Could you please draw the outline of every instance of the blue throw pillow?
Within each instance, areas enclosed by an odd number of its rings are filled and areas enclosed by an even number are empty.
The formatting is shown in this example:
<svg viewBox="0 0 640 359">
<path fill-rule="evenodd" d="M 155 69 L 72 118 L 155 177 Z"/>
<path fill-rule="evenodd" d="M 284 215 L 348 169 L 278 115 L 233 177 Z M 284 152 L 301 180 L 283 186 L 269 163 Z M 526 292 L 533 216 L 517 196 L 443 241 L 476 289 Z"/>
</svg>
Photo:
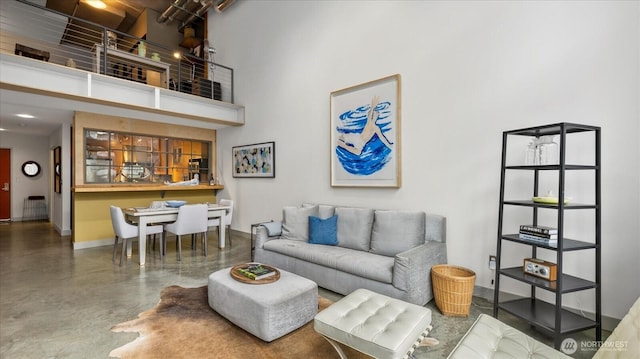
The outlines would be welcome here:
<svg viewBox="0 0 640 359">
<path fill-rule="evenodd" d="M 326 219 L 322 219 L 318 217 L 309 216 L 309 243 L 315 244 L 332 245 L 338 245 L 337 234 L 337 214 L 331 217 Z"/>
</svg>

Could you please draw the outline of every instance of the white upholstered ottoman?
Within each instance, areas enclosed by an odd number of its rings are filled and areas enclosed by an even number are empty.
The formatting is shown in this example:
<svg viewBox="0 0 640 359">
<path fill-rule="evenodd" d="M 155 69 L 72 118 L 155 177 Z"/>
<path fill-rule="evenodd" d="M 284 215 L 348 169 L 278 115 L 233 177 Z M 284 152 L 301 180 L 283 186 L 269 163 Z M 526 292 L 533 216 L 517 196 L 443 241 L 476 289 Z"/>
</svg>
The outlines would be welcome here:
<svg viewBox="0 0 640 359">
<path fill-rule="evenodd" d="M 208 278 L 208 302 L 210 307 L 236 325 L 268 343 L 298 328 L 311 321 L 318 312 L 318 290 L 315 282 L 286 271 L 280 270 L 280 279 L 274 282 L 265 284 L 249 284 L 240 282 L 232 278 L 230 274 L 230 267 L 213 273 Z"/>
<path fill-rule="evenodd" d="M 346 356 L 336 341 L 378 359 L 390 359 L 405 358 L 411 356 L 415 348 L 427 335 L 431 327 L 431 311 L 427 308 L 392 298 L 364 289 L 358 289 L 330 306 L 316 315 L 314 321 L 314 329 L 326 338 L 338 352 L 341 358 L 345 359 Z"/>
</svg>

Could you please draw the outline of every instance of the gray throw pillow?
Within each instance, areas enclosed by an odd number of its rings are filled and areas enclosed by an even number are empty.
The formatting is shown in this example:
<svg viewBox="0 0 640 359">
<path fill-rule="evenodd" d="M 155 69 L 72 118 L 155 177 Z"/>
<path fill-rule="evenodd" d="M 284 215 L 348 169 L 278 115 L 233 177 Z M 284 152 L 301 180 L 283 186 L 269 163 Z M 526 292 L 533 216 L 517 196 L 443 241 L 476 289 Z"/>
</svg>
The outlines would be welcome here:
<svg viewBox="0 0 640 359">
<path fill-rule="evenodd" d="M 371 239 L 371 253 L 388 256 L 393 256 L 422 244 L 425 242 L 425 229 L 426 213 L 419 211 L 376 210 Z"/>
<path fill-rule="evenodd" d="M 309 207 L 318 206 L 319 214 L 319 218 L 323 219 L 327 219 L 331 217 L 335 214 L 335 207 L 330 205 L 319 204 L 311 203 L 302 203 L 302 207 Z"/>
<path fill-rule="evenodd" d="M 282 223 L 279 221 L 273 221 L 269 222 L 262 223 L 262 224 L 267 230 L 268 235 L 269 237 L 274 236 L 280 236 L 282 233 Z"/>
<path fill-rule="evenodd" d="M 282 237 L 286 239 L 297 240 L 307 242 L 309 238 L 309 216 L 313 216 L 318 217 L 318 206 L 313 206 L 309 207 L 284 207 L 283 212 Z"/>
<path fill-rule="evenodd" d="M 337 233 L 338 245 L 341 247 L 365 251 L 369 251 L 371 235 L 372 225 L 374 218 L 374 210 L 367 208 L 358 208 L 336 207 L 334 213 L 338 216 Z"/>
</svg>

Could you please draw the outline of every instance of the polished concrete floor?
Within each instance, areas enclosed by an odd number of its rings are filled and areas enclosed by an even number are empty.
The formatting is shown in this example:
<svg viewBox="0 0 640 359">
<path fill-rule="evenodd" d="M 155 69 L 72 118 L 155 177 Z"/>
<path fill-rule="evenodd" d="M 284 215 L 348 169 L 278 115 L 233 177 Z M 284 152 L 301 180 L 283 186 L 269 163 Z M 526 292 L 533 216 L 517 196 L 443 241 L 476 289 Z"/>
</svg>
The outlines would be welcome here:
<svg viewBox="0 0 640 359">
<path fill-rule="evenodd" d="M 203 257 L 200 253 L 191 251 L 189 241 L 183 241 L 183 261 L 178 263 L 172 239 L 168 246 L 168 257 L 161 261 L 157 252 L 147 255 L 147 264 L 141 268 L 137 262 L 137 245 L 133 254 L 122 267 L 112 263 L 112 246 L 107 246 L 73 251 L 70 237 L 60 237 L 48 222 L 16 222 L 0 224 L 0 358 L 108 358 L 110 351 L 135 339 L 137 334 L 113 333 L 109 330 L 115 324 L 136 318 L 138 314 L 153 307 L 158 303 L 161 290 L 170 285 L 193 287 L 206 285 L 209 274 L 215 270 L 250 260 L 250 240 L 242 236 L 233 235 L 232 245 L 222 250 L 217 249 L 217 236 L 211 231 L 208 257 Z M 480 313 L 491 313 L 491 303 L 483 299 L 474 297 L 470 315 L 466 318 L 446 317 L 440 314 L 433 301 L 426 305 L 432 309 L 433 336 L 441 343 L 431 348 L 417 348 L 416 358 L 445 358 Z M 501 314 L 500 319 L 550 344 L 551 338 L 542 336 L 517 320 Z M 334 301 L 342 296 L 321 289 L 320 294 Z M 575 357 L 588 358 L 592 353 L 578 353 Z M 593 334 L 585 331 L 586 339 L 593 340 Z"/>
</svg>

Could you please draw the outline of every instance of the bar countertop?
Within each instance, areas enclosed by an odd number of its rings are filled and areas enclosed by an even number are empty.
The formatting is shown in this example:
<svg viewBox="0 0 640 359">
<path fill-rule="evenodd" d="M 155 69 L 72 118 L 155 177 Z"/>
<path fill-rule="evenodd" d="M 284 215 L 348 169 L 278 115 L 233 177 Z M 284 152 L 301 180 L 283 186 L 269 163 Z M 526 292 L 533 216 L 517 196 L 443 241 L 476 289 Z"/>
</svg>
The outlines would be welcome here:
<svg viewBox="0 0 640 359">
<path fill-rule="evenodd" d="M 224 185 L 210 185 L 206 184 L 192 185 L 172 185 L 150 184 L 146 185 L 142 184 L 133 185 L 129 184 L 114 184 L 112 185 L 100 184 L 98 185 L 84 185 L 74 186 L 72 189 L 73 192 L 82 193 L 105 192 L 133 192 L 156 191 L 178 191 L 201 190 L 219 190 L 224 189 Z"/>
</svg>

